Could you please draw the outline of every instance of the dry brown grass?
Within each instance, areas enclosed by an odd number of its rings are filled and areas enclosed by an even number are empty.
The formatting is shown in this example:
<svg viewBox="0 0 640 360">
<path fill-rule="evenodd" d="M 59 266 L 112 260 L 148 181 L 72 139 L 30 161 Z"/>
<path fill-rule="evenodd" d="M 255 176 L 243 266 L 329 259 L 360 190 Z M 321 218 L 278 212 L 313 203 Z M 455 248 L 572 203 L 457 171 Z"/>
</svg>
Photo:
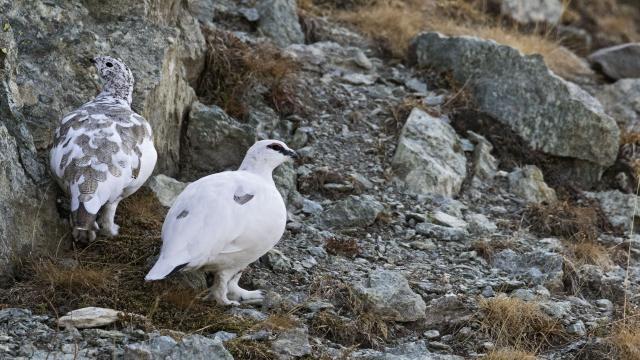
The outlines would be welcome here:
<svg viewBox="0 0 640 360">
<path fill-rule="evenodd" d="M 565 337 L 562 324 L 546 315 L 535 302 L 526 302 L 516 298 L 498 297 L 490 299 L 482 299 L 479 304 L 482 316 L 481 327 L 493 340 L 500 347 L 511 347 L 519 350 L 536 352 L 554 344 Z"/>
<path fill-rule="evenodd" d="M 34 276 L 35 280 L 45 286 L 65 290 L 72 294 L 78 292 L 104 290 L 108 288 L 112 280 L 108 269 L 93 269 L 77 265 L 66 265 L 56 264 L 52 259 L 41 259 L 33 265 Z"/>
<path fill-rule="evenodd" d="M 316 314 L 310 323 L 311 332 L 346 346 L 370 347 L 377 348 L 384 344 L 390 336 L 390 330 L 385 320 L 372 312 L 368 302 L 356 293 L 350 285 L 338 279 L 327 277 L 321 277 L 314 280 L 310 287 L 310 293 L 317 297 L 330 300 L 336 308 L 335 310 L 323 310 Z"/>
<path fill-rule="evenodd" d="M 121 225 L 121 235 L 111 239 L 100 238 L 84 250 L 61 250 L 57 258 L 47 257 L 41 258 L 35 257 L 22 260 L 22 273 L 12 288 L 0 290 L 0 303 L 8 306 L 29 308 L 38 313 L 61 315 L 78 308 L 90 306 L 106 307 L 145 316 L 148 321 L 138 326 L 160 329 L 171 329 L 188 333 L 210 333 L 223 330 L 241 334 L 262 327 L 274 328 L 275 321 L 264 324 L 249 319 L 232 316 L 224 308 L 198 298 L 201 292 L 173 279 L 149 283 L 144 281 L 144 277 L 150 266 L 149 257 L 158 253 L 160 245 L 160 231 L 166 210 L 148 189 L 144 188 L 122 202 L 115 221 Z M 258 359 L 274 359 L 275 355 L 270 351 L 268 342 L 249 342 L 237 340 L 228 347 L 237 358 Z M 122 320 L 130 323 L 136 319 Z"/>
<path fill-rule="evenodd" d="M 298 64 L 290 58 L 283 55 L 276 47 L 265 44 L 250 46 L 231 33 L 223 31 L 212 31 L 207 36 L 207 51 L 205 67 L 200 77 L 197 89 L 198 96 L 205 102 L 218 105 L 230 115 L 240 119 L 244 118 L 248 111 L 246 101 L 251 89 L 259 85 L 266 87 L 267 91 L 264 95 L 265 100 L 279 113 L 286 115 L 298 111 L 301 105 L 297 97 L 294 85 L 295 76 L 298 69 Z"/>
<path fill-rule="evenodd" d="M 493 239 L 489 240 L 485 239 L 480 239 L 482 240 L 477 240 L 472 243 L 471 247 L 479 256 L 483 257 L 486 261 L 491 261 L 494 255 L 499 252 L 506 249 L 513 249 L 514 245 L 514 241 L 510 239 Z"/>
<path fill-rule="evenodd" d="M 528 206 L 525 212 L 525 223 L 530 226 L 533 231 L 544 236 L 559 236 L 574 241 L 591 241 L 595 240 L 600 232 L 609 229 L 608 224 L 597 204 L 592 203 L 587 206 L 583 205 L 575 205 L 567 201 L 550 204 L 533 204 Z"/>
<path fill-rule="evenodd" d="M 598 236 L 601 232 L 610 230 L 610 226 L 598 205 L 593 202 L 587 205 L 576 205 L 570 202 L 559 202 L 552 204 L 537 204 L 529 205 L 525 212 L 525 222 L 530 226 L 532 231 L 543 236 L 557 236 L 567 240 L 566 244 L 569 251 L 577 263 L 596 265 L 607 269 L 614 264 L 608 249 L 596 242 Z"/>
<path fill-rule="evenodd" d="M 570 244 L 570 249 L 579 263 L 595 265 L 608 270 L 614 263 L 608 250 L 603 246 L 594 242 L 588 241 Z"/>
<path fill-rule="evenodd" d="M 481 359 L 488 360 L 536 360 L 535 354 L 529 352 L 518 350 L 511 348 L 501 348 L 488 352 L 486 356 Z"/>
<path fill-rule="evenodd" d="M 330 254 L 335 255 L 341 255 L 346 257 L 353 258 L 360 254 L 361 252 L 360 246 L 355 238 L 344 238 L 330 237 L 326 242 L 324 246 L 326 251 Z"/>
<path fill-rule="evenodd" d="M 440 0 L 425 1 L 415 0 L 380 0 L 365 6 L 356 6 L 345 9 L 335 9 L 330 12 L 332 16 L 359 29 L 363 33 L 378 41 L 383 49 L 387 50 L 393 57 L 404 58 L 411 39 L 417 34 L 423 31 L 435 31 L 454 36 L 469 35 L 492 40 L 515 48 L 526 54 L 541 54 L 550 68 L 555 72 L 563 76 L 573 76 L 589 73 L 589 69 L 571 52 L 547 35 L 533 32 L 527 34 L 516 27 L 507 27 L 500 24 L 483 11 L 482 1 Z M 310 6 L 308 1 L 305 6 L 308 10 Z"/>
<path fill-rule="evenodd" d="M 609 337 L 609 342 L 612 346 L 619 360 L 635 360 L 640 359 L 640 329 L 636 326 L 632 327 L 628 326 L 621 326 Z"/>
</svg>

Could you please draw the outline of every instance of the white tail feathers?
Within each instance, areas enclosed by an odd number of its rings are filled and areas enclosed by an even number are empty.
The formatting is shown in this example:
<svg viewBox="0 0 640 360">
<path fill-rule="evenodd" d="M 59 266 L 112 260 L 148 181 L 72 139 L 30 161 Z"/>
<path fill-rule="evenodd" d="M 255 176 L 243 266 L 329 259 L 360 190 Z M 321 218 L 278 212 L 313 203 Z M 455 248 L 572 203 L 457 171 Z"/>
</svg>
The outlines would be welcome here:
<svg viewBox="0 0 640 360">
<path fill-rule="evenodd" d="M 174 273 L 179 271 L 189 264 L 185 263 L 178 265 L 174 265 L 163 262 L 160 257 L 158 260 L 149 272 L 145 277 L 145 280 L 148 281 L 161 280 Z"/>
</svg>

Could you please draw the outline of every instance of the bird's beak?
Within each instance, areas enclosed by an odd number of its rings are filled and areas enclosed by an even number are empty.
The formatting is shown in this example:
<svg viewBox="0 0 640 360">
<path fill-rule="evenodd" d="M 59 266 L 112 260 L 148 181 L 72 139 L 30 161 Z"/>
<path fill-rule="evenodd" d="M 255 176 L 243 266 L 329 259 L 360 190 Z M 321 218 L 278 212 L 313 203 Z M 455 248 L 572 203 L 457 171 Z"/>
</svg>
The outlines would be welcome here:
<svg viewBox="0 0 640 360">
<path fill-rule="evenodd" d="M 96 64 L 96 62 L 95 58 L 90 58 L 89 61 L 90 63 L 95 64 Z"/>
<path fill-rule="evenodd" d="M 289 150 L 287 154 L 290 157 L 294 160 L 298 160 L 300 158 L 297 152 L 293 151 L 294 150 Z"/>
</svg>

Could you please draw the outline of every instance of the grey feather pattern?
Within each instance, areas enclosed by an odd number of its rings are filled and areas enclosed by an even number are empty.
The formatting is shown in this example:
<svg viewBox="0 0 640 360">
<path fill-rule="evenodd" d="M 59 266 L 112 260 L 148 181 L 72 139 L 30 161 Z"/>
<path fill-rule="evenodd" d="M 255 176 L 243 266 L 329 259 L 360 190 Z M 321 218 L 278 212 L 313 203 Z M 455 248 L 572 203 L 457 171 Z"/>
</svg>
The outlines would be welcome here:
<svg viewBox="0 0 640 360">
<path fill-rule="evenodd" d="M 240 195 L 234 194 L 234 201 L 239 204 L 242 205 L 246 204 L 248 202 L 255 197 L 254 196 L 253 194 L 246 194 Z"/>
<path fill-rule="evenodd" d="M 125 168 L 130 165 L 130 172 L 133 180 L 139 176 L 142 154 L 140 146 L 146 139 L 151 140 L 152 135 L 148 128 L 148 124 L 145 119 L 132 111 L 116 99 L 107 97 L 98 98 L 86 104 L 66 116 L 60 126 L 55 133 L 54 142 L 54 147 L 58 147 L 63 154 L 59 163 L 56 167 L 61 170 L 61 180 L 67 184 L 78 184 L 80 193 L 79 198 L 80 202 L 90 201 L 97 190 L 100 183 L 106 181 L 109 175 L 115 177 L 121 177 Z M 123 156 L 129 157 L 128 161 L 123 160 Z"/>
</svg>

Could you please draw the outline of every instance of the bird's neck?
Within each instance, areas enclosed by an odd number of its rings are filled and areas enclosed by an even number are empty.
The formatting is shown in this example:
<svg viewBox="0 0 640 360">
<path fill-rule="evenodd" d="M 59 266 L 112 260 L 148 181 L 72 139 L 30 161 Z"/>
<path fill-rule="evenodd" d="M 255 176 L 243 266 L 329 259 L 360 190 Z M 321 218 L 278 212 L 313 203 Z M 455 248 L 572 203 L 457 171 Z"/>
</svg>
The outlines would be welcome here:
<svg viewBox="0 0 640 360">
<path fill-rule="evenodd" d="M 265 162 L 253 156 L 247 155 L 240 166 L 238 170 L 250 172 L 254 174 L 258 175 L 266 179 L 273 181 L 272 174 L 274 169 L 272 165 Z"/>
<path fill-rule="evenodd" d="M 127 102 L 130 107 L 132 100 L 133 86 L 122 85 L 109 82 L 105 84 L 101 92 L 97 97 L 104 97 L 108 96 L 119 100 L 123 100 Z"/>
</svg>

